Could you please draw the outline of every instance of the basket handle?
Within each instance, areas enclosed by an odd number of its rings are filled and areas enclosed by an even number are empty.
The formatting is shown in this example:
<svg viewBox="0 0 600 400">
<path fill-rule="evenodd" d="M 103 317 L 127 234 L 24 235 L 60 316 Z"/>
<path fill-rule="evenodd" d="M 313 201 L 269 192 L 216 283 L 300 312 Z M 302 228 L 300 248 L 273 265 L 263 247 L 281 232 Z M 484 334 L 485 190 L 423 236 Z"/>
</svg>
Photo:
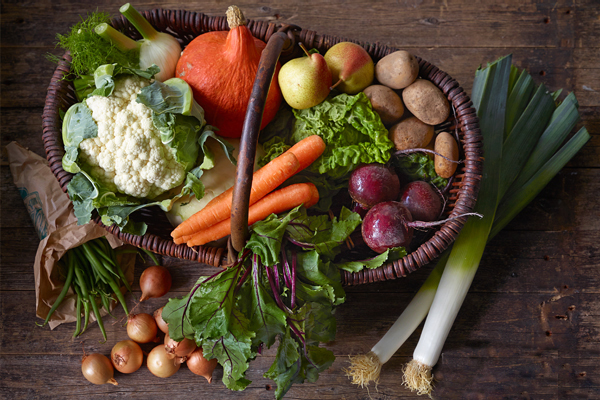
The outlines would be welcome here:
<svg viewBox="0 0 600 400">
<path fill-rule="evenodd" d="M 248 216 L 249 200 L 253 176 L 256 148 L 266 100 L 280 54 L 288 37 L 285 32 L 280 31 L 273 34 L 269 39 L 266 46 L 262 52 L 247 109 L 243 126 L 236 171 L 236 181 L 233 189 L 231 219 L 231 242 L 234 249 L 238 252 L 244 248 L 248 232 Z"/>
</svg>

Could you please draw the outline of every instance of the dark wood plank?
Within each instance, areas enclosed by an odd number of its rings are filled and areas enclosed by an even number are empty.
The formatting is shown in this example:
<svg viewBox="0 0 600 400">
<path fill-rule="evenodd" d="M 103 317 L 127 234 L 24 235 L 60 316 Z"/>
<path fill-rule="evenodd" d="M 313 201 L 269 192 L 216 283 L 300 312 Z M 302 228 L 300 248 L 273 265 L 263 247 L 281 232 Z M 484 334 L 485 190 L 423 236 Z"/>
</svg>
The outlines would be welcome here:
<svg viewBox="0 0 600 400">
<path fill-rule="evenodd" d="M 488 246 L 475 280 L 450 334 L 435 372 L 435 399 L 516 398 L 549 399 L 600 398 L 600 304 L 597 299 L 600 294 L 600 184 L 600 32 L 598 28 L 599 8 L 596 0 L 476 2 L 463 0 L 439 3 L 410 0 L 399 2 L 350 0 L 339 2 L 312 0 L 304 2 L 269 0 L 259 2 L 243 0 L 237 3 L 251 20 L 291 22 L 316 32 L 406 48 L 448 72 L 470 93 L 476 67 L 511 52 L 516 65 L 529 71 L 537 83 L 543 83 L 551 90 L 574 91 L 579 101 L 582 120 L 593 138 L 539 196 Z M 80 338 L 72 340 L 73 324 L 62 325 L 52 331 L 34 325 L 35 296 L 32 264 L 39 241 L 11 178 L 4 148 L 0 160 L 0 257 L 0 379 L 3 398 L 114 398 L 124 396 L 148 399 L 213 398 L 273 399 L 274 382 L 261 377 L 273 360 L 274 348 L 252 362 L 247 376 L 254 381 L 244 392 L 231 392 L 222 385 L 222 369 L 217 369 L 212 386 L 183 367 L 174 377 L 164 380 L 153 377 L 145 367 L 133 375 L 116 374 L 119 386 L 91 386 L 80 374 L 81 351 L 109 353 L 113 344 L 127 337 L 123 325 L 106 318 L 109 340 L 103 344 L 96 323 Z M 116 14 L 121 1 L 2 1 L 0 89 L 0 120 L 2 144 L 15 140 L 42 156 L 41 117 L 45 92 L 55 66 L 43 59 L 46 53 L 61 54 L 54 46 L 56 32 L 65 32 L 80 16 L 96 8 Z M 351 385 L 344 372 L 348 356 L 366 352 L 388 329 L 427 276 L 430 266 L 397 281 L 347 288 L 347 301 L 337 309 L 338 333 L 336 341 L 327 345 L 338 358 L 316 383 L 293 386 L 286 399 L 422 399 L 401 386 L 401 366 L 410 360 L 420 328 L 384 367 L 379 386 L 368 391 Z M 212 267 L 164 257 L 160 262 L 169 267 L 173 276 L 172 297 L 186 294 L 198 276 L 215 271 Z M 135 5 L 140 11 L 157 7 L 193 10 L 221 16 L 228 5 L 219 1 L 167 2 L 144 1 Z M 132 309 L 140 297 L 138 278 L 148 262 L 137 261 L 133 294 L 126 297 Z M 167 296 L 138 304 L 134 312 L 151 312 L 165 303 Z"/>
<path fill-rule="evenodd" d="M 513 393 L 523 387 L 539 395 L 556 395 L 559 381 L 569 382 L 566 387 L 581 388 L 571 376 L 558 370 L 566 364 L 577 365 L 574 371 L 590 373 L 585 387 L 598 387 L 600 381 L 594 373 L 595 361 L 600 354 L 597 342 L 594 346 L 556 347 L 569 341 L 560 338 L 585 336 L 591 326 L 598 327 L 597 316 L 600 310 L 596 301 L 597 293 L 580 293 L 575 297 L 566 296 L 552 301 L 548 294 L 512 294 L 470 293 L 459 316 L 456 327 L 449 336 L 440 362 L 434 372 L 441 390 L 437 394 L 443 398 L 462 398 L 491 384 L 485 391 L 491 395 Z M 241 394 L 229 393 L 222 387 L 219 370 L 215 375 L 215 384 L 209 387 L 200 383 L 184 368 L 169 380 L 169 385 L 162 385 L 144 368 L 132 375 L 116 374 L 121 387 L 92 388 L 80 376 L 78 364 L 83 347 L 87 353 L 96 352 L 108 354 L 113 344 L 126 338 L 124 328 L 118 324 L 106 324 L 109 338 L 108 343 L 98 343 L 100 336 L 96 325 L 92 324 L 86 334 L 74 341 L 69 336 L 74 324 L 63 325 L 51 332 L 45 328 L 29 327 L 3 323 L 3 329 L 11 333 L 2 337 L 3 365 L 2 374 L 15 392 L 31 387 L 20 384 L 21 369 L 9 367 L 34 363 L 39 381 L 44 383 L 38 395 L 49 389 L 67 386 L 75 393 L 80 390 L 82 395 L 90 391 L 109 394 L 115 390 L 136 391 L 152 386 L 151 398 L 161 398 L 175 385 L 181 389 L 170 396 L 183 396 L 191 384 L 206 395 L 248 396 L 242 398 L 253 398 L 272 383 L 261 377 L 272 361 L 274 349 L 270 349 L 252 363 L 248 375 L 254 382 L 249 389 Z M 365 392 L 350 385 L 344 375 L 343 368 L 347 367 L 347 356 L 366 352 L 393 322 L 385 305 L 392 303 L 401 308 L 409 299 L 407 295 L 388 294 L 386 299 L 373 299 L 369 294 L 355 294 L 354 301 L 338 310 L 338 333 L 336 341 L 327 345 L 339 357 L 330 370 L 322 374 L 318 385 L 306 384 L 292 388 L 289 398 L 338 398 L 342 395 L 352 399 L 364 398 Z M 397 380 L 403 363 L 408 361 L 416 341 L 416 334 L 385 367 L 379 387 L 379 395 L 399 397 L 411 396 L 397 385 Z M 3 309 L 22 310 L 34 301 L 30 292 L 16 293 L 4 302 Z M 162 302 L 158 299 L 153 299 L 135 311 L 150 312 Z M 60 382 L 47 377 L 58 365 L 64 372 L 64 380 Z M 554 314 L 574 305 L 568 319 L 554 318 Z M 30 348 L 25 355 L 19 345 L 24 339 Z M 368 327 L 361 332 L 354 330 L 357 325 Z M 551 305 L 540 312 L 540 303 Z M 519 301 L 522 307 L 511 307 L 514 301 Z M 154 345 L 144 345 L 145 350 Z"/>
<path fill-rule="evenodd" d="M 596 106 L 600 105 L 600 80 L 597 67 L 591 68 L 597 49 L 591 48 L 578 50 L 579 57 L 585 60 L 590 59 L 584 67 L 577 67 L 580 64 L 568 65 L 573 57 L 573 50 L 558 48 L 551 48 L 540 50 L 529 48 L 484 48 L 478 47 L 454 48 L 408 47 L 400 43 L 399 48 L 405 48 L 432 63 L 448 73 L 470 92 L 475 71 L 482 63 L 490 62 L 512 52 L 515 65 L 528 70 L 538 84 L 543 82 L 551 91 L 562 88 L 566 91 L 574 91 L 582 107 Z M 51 47 L 28 48 L 6 47 L 2 49 L 7 59 L 23 59 L 14 65 L 2 63 L 2 90 L 4 94 L 1 103 L 3 107 L 43 107 L 45 98 L 41 94 L 45 92 L 52 76 L 55 66 L 44 58 L 47 53 L 53 51 Z M 593 118 L 598 120 L 598 114 Z"/>
<path fill-rule="evenodd" d="M 470 47 L 477 41 L 484 43 L 489 47 L 519 47 L 523 45 L 523 37 L 534 47 L 567 47 L 581 44 L 575 41 L 576 35 L 586 36 L 594 30 L 585 27 L 586 21 L 593 21 L 597 15 L 593 9 L 594 1 L 574 2 L 566 0 L 550 3 L 511 1 L 505 2 L 501 5 L 493 2 L 479 3 L 476 8 L 469 0 L 442 5 L 412 1 L 401 3 L 371 3 L 367 6 L 360 0 L 345 1 L 341 12 L 339 3 L 317 0 L 304 1 L 301 6 L 277 1 L 260 3 L 244 0 L 237 3 L 249 19 L 290 22 L 306 28 L 325 33 L 333 30 L 341 37 L 358 37 L 368 41 L 412 47 L 420 46 L 422 42 L 435 43 L 435 47 Z M 35 1 L 35 7 L 29 7 L 27 1 L 16 4 L 4 4 L 5 26 L 1 40 L 4 46 L 29 46 L 40 43 L 52 46 L 56 32 L 64 33 L 97 3 L 87 2 L 62 2 L 57 4 L 47 1 Z M 218 2 L 187 2 L 184 7 L 178 2 L 169 1 L 160 3 L 160 8 L 192 10 L 210 15 L 224 15 L 226 6 Z M 117 16 L 120 2 L 104 1 L 99 6 L 100 10 Z M 137 3 L 137 8 L 144 10 L 158 7 L 155 2 Z M 48 14 L 55 16 L 51 25 L 46 23 Z M 591 34 L 589 44 L 598 47 Z M 447 35 L 448 27 L 452 27 L 452 35 Z M 470 18 L 476 11 L 478 18 Z M 402 18 L 398 18 L 397 13 L 402 12 Z M 36 33 L 42 34 L 41 39 Z"/>
</svg>

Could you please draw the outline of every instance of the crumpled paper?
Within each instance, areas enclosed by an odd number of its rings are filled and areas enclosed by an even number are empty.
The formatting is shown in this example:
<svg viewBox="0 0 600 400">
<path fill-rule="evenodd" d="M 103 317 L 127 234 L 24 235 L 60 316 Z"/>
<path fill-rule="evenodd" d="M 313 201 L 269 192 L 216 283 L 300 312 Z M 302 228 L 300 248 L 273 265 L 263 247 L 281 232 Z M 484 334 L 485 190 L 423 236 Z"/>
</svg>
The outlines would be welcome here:
<svg viewBox="0 0 600 400">
<path fill-rule="evenodd" d="M 59 268 L 55 268 L 56 263 L 68 250 L 88 241 L 105 236 L 113 248 L 121 247 L 124 243 L 93 222 L 79 226 L 69 198 L 62 190 L 57 180 L 48 165 L 47 160 L 21 146 L 14 141 L 6 146 L 10 167 L 14 182 L 18 189 L 41 240 L 37 250 L 34 265 L 34 270 L 36 297 L 36 315 L 44 320 L 62 289 L 64 280 Z M 76 296 L 71 288 L 66 297 L 54 313 L 48 324 L 52 330 L 61 323 L 76 322 Z M 119 263 L 129 283 L 133 282 L 135 255 L 130 253 L 117 256 Z M 95 320 L 92 312 L 90 319 Z M 105 314 L 104 310 L 100 313 Z"/>
</svg>

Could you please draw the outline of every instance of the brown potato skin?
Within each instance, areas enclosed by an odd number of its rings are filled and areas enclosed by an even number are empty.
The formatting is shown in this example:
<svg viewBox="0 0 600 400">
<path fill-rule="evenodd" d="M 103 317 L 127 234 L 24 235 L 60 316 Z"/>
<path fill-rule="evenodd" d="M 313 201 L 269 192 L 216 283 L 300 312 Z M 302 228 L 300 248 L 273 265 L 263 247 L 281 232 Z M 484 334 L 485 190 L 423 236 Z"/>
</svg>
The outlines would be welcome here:
<svg viewBox="0 0 600 400">
<path fill-rule="evenodd" d="M 405 106 L 412 114 L 425 123 L 431 125 L 436 125 L 442 123 L 449 117 L 450 111 L 450 105 L 443 92 L 430 81 L 423 79 L 419 79 L 403 90 L 402 97 Z"/>
<path fill-rule="evenodd" d="M 404 113 L 404 106 L 400 97 L 398 94 L 388 87 L 381 85 L 372 85 L 364 89 L 364 92 L 371 102 L 373 109 L 380 117 L 385 126 L 389 127 L 398 122 Z"/>
<path fill-rule="evenodd" d="M 458 145 L 455 139 L 447 132 L 442 132 L 437 136 L 434 151 L 454 161 L 458 161 L 459 153 Z M 451 162 L 435 154 L 434 162 L 436 174 L 443 178 L 450 178 L 456 171 L 458 164 L 455 162 Z"/>
<path fill-rule="evenodd" d="M 382 58 L 375 66 L 375 76 L 378 82 L 393 89 L 402 89 L 410 85 L 418 78 L 419 68 L 418 62 L 414 56 L 406 51 L 401 50 L 392 53 Z"/>
<path fill-rule="evenodd" d="M 424 123 L 414 116 L 411 116 L 392 126 L 389 130 L 389 137 L 394 143 L 397 150 L 404 150 L 416 148 L 425 148 L 431 141 L 434 134 L 434 127 Z"/>
</svg>

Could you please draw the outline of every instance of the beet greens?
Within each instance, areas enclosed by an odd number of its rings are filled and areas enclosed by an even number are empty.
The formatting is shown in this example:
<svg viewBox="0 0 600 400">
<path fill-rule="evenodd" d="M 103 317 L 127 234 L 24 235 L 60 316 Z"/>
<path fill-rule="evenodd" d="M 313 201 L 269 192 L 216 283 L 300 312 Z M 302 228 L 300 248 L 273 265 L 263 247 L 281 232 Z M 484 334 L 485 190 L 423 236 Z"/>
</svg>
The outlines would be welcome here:
<svg viewBox="0 0 600 400">
<path fill-rule="evenodd" d="M 279 338 L 279 345 L 275 361 L 264 376 L 274 380 L 277 385 L 275 393 L 277 399 L 282 398 L 293 384 L 316 380 L 319 374 L 333 363 L 336 356 L 329 350 L 318 345 L 335 340 L 336 321 L 333 315 L 334 307 L 344 302 L 345 296 L 338 267 L 333 261 L 347 238 L 361 222 L 359 215 L 343 208 L 339 218 L 331 219 L 327 216 L 307 216 L 304 209 L 296 208 L 283 217 L 273 216 L 251 226 L 251 235 L 244 250 L 233 265 L 210 276 L 200 278 L 187 296 L 181 299 L 171 299 L 163 310 L 162 317 L 169 325 L 169 336 L 175 340 L 192 339 L 202 346 L 205 358 L 216 358 L 224 369 L 223 382 L 231 390 L 242 390 L 251 382 L 244 377 L 250 363 L 265 346 L 270 348 Z"/>
</svg>

